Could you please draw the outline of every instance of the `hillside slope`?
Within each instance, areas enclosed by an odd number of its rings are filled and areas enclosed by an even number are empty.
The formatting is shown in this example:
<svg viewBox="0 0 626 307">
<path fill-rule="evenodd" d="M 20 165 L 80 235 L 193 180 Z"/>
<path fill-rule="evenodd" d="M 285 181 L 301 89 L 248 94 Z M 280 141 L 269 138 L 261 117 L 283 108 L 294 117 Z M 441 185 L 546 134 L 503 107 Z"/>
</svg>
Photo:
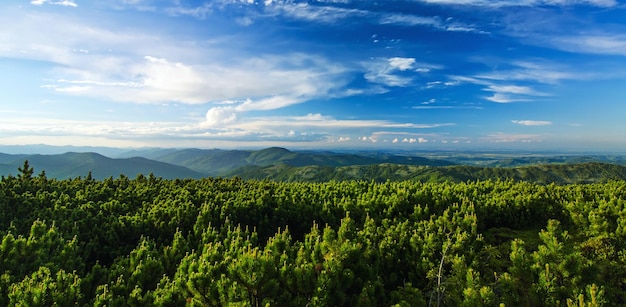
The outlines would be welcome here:
<svg viewBox="0 0 626 307">
<path fill-rule="evenodd" d="M 185 149 L 167 152 L 161 155 L 153 155 L 148 158 L 159 161 L 182 166 L 212 176 L 220 176 L 227 175 L 239 168 L 251 166 L 258 166 L 263 167 L 279 165 L 285 165 L 294 167 L 305 166 L 318 166 L 322 167 L 329 166 L 333 167 L 359 165 L 371 165 L 385 163 L 391 163 L 411 165 L 421 165 L 436 166 L 453 165 L 453 163 L 443 160 L 439 160 L 409 156 L 399 156 L 388 154 L 381 154 L 377 156 L 367 156 L 355 154 L 324 152 L 296 152 L 277 147 L 272 147 L 267 149 L 257 150 L 226 150 L 212 149 L 208 150 L 198 149 Z"/>
<path fill-rule="evenodd" d="M 121 174 L 133 178 L 140 174 L 147 175 L 151 173 L 158 177 L 162 177 L 167 179 L 182 178 L 200 178 L 204 176 L 201 173 L 179 166 L 137 157 L 124 159 L 113 159 L 94 153 L 67 153 L 56 155 L 29 155 L 21 156 L 19 159 L 7 164 L 0 165 L 0 175 L 16 174 L 18 167 L 22 166 L 25 160 L 29 161 L 30 166 L 34 168 L 35 174 L 39 174 L 43 169 L 48 177 L 60 179 L 73 178 L 80 176 L 87 176 L 91 171 L 93 179 L 102 179 L 110 177 L 117 177 Z"/>
<path fill-rule="evenodd" d="M 415 180 L 426 182 L 461 182 L 481 180 L 505 180 L 526 181 L 544 184 L 555 183 L 559 184 L 603 182 L 609 180 L 626 180 L 626 166 L 613 164 L 592 162 L 594 163 L 537 165 L 509 168 L 499 167 L 453 166 L 438 167 L 390 164 L 366 165 L 358 165 L 342 167 L 314 166 L 297 167 L 282 165 L 262 167 L 256 166 L 243 167 L 229 173 L 229 176 L 240 177 L 246 179 L 266 179 L 291 182 L 295 181 L 316 182 L 352 180 L 372 180 L 380 182 L 386 181 Z"/>
</svg>

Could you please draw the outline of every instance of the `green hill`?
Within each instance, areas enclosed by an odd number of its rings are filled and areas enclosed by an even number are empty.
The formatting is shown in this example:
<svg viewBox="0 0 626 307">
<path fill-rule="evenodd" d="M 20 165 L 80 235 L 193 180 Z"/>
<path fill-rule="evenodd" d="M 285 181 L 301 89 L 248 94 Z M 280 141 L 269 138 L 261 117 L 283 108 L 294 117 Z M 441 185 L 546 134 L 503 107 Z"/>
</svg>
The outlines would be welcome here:
<svg viewBox="0 0 626 307">
<path fill-rule="evenodd" d="M 443 160 L 438 160 L 419 157 L 403 156 L 398 156 L 390 154 L 381 154 L 374 156 L 368 156 L 356 154 L 325 152 L 297 152 L 278 147 L 272 147 L 267 149 L 257 150 L 251 150 L 187 149 L 165 152 L 161 155 L 151 155 L 149 158 L 159 161 L 182 166 L 212 176 L 222 176 L 230 174 L 237 169 L 244 167 L 255 166 L 265 167 L 279 165 L 285 165 L 294 167 L 307 166 L 329 166 L 333 167 L 357 165 L 372 165 L 384 163 L 391 163 L 413 165 L 423 165 L 436 166 L 453 165 L 453 163 Z"/>
<path fill-rule="evenodd" d="M 198 178 L 206 176 L 237 177 L 248 179 L 267 179 L 292 182 L 297 181 L 314 182 L 354 180 L 373 180 L 378 182 L 408 180 L 427 182 L 462 182 L 480 180 L 506 180 L 525 181 L 545 184 L 590 183 L 611 180 L 626 180 L 626 164 L 591 162 L 600 159 L 619 161 L 616 157 L 557 156 L 527 157 L 508 157 L 479 166 L 457 165 L 442 159 L 435 159 L 413 156 L 402 156 L 385 153 L 368 153 L 300 152 L 278 147 L 272 147 L 260 150 L 180 149 L 151 149 L 130 151 L 124 154 L 125 158 L 111 158 L 95 153 L 69 153 L 53 155 L 24 155 L 0 154 L 0 175 L 15 174 L 24 161 L 28 160 L 37 173 L 45 170 L 47 176 L 60 179 L 85 176 L 91 171 L 92 177 L 98 179 L 125 175 L 133 178 L 138 174 L 151 174 L 165 178 Z"/>
<path fill-rule="evenodd" d="M 21 159 L 23 160 L 23 156 L 24 157 L 27 155 L 19 154 L 12 154 L 0 153 L 0 164 L 9 164 L 9 163 L 17 161 Z"/>
<path fill-rule="evenodd" d="M 253 166 L 242 167 L 229 173 L 228 175 L 249 179 L 267 179 L 291 182 L 295 181 L 316 182 L 352 180 L 372 180 L 380 182 L 388 181 L 415 180 L 426 182 L 461 182 L 481 180 L 505 180 L 526 181 L 544 184 L 555 183 L 559 184 L 604 182 L 610 180 L 626 180 L 626 166 L 604 163 L 591 162 L 578 164 L 559 164 L 537 165 L 507 168 L 501 167 L 451 166 L 440 167 L 392 164 L 364 165 L 356 165 L 340 167 L 320 166 L 310 166 L 296 167 L 285 165 L 269 166 L 265 167 Z"/>
<path fill-rule="evenodd" d="M 38 173 L 44 170 L 48 177 L 61 179 L 74 178 L 80 176 L 87 176 L 91 171 L 93 179 L 101 179 L 111 177 L 118 177 L 121 173 L 132 178 L 140 174 L 147 175 L 151 173 L 158 177 L 169 178 L 202 178 L 202 174 L 183 167 L 138 157 L 123 159 L 113 159 L 94 153 L 67 153 L 56 155 L 26 155 L 21 157 L 13 162 L 0 166 L 0 174 L 5 175 L 11 174 L 16 175 L 18 167 L 23 166 L 24 160 L 28 160 L 31 167 Z"/>
</svg>

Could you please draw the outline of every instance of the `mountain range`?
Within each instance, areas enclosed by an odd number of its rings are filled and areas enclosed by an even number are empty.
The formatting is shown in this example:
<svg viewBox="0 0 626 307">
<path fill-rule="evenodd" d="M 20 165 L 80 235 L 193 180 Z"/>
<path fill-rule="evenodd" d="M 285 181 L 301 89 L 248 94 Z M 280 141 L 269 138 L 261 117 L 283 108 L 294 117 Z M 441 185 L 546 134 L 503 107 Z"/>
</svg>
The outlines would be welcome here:
<svg viewBox="0 0 626 307">
<path fill-rule="evenodd" d="M 44 170 L 47 177 L 61 179 L 84 177 L 91 173 L 92 178 L 101 179 L 123 175 L 133 178 L 140 174 L 149 174 L 168 179 L 178 178 L 227 177 L 240 177 L 246 179 L 267 179 L 283 181 L 306 181 L 317 182 L 333 180 L 373 180 L 378 181 L 397 180 L 444 181 L 460 182 L 469 180 L 508 179 L 530 181 L 541 183 L 581 183 L 596 182 L 614 179 L 626 180 L 626 158 L 622 156 L 596 156 L 566 155 L 521 157 L 523 156 L 467 154 L 455 156 L 429 153 L 427 157 L 376 152 L 342 153 L 323 151 L 291 151 L 284 148 L 273 147 L 259 150 L 185 149 L 141 149 L 117 153 L 113 158 L 92 152 L 68 152 L 60 154 L 10 154 L 0 153 L 0 175 L 16 174 L 26 159 L 37 174 Z"/>
<path fill-rule="evenodd" d="M 81 177 L 86 177 L 91 173 L 93 179 L 102 179 L 110 177 L 117 177 L 122 174 L 132 178 L 136 177 L 139 174 L 148 174 L 153 173 L 156 177 L 171 178 L 202 178 L 204 174 L 180 166 L 148 159 L 141 157 L 136 157 L 120 159 L 114 159 L 95 153 L 79 153 L 69 152 L 69 153 L 50 155 L 0 155 L 0 175 L 17 174 L 17 168 L 22 166 L 25 160 L 28 160 L 30 166 L 34 169 L 35 173 L 39 173 L 44 170 L 47 177 L 52 178 L 63 179 Z"/>
</svg>

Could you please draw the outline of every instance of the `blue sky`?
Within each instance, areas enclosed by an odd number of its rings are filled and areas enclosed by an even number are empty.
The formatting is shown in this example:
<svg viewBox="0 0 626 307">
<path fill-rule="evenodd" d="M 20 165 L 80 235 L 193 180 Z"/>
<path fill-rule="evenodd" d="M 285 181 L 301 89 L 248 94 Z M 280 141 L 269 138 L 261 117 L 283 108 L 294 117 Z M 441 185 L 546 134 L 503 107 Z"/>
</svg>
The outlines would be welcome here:
<svg viewBox="0 0 626 307">
<path fill-rule="evenodd" d="M 246 0 L 187 1 L 181 0 L 54 0 L 10 1 L 0 3 L 0 144 L 42 144 L 75 146 L 241 148 L 277 146 L 292 148 L 444 150 L 493 149 L 626 151 L 626 3 L 614 0 L 404 0 L 383 1 L 343 0 L 294 1 Z"/>
</svg>

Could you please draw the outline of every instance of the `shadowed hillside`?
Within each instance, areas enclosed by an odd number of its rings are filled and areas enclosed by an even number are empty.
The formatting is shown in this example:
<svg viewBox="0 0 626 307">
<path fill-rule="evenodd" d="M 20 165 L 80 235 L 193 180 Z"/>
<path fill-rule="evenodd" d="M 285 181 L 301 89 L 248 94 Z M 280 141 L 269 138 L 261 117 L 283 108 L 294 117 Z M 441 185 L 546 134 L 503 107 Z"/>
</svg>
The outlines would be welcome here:
<svg viewBox="0 0 626 307">
<path fill-rule="evenodd" d="M 32 155 L 20 156 L 14 161 L 0 167 L 0 172 L 4 175 L 15 174 L 17 169 L 26 159 L 37 173 L 44 171 L 48 177 L 61 179 L 74 178 L 80 176 L 87 176 L 91 171 L 93 179 L 102 179 L 110 177 L 118 177 L 121 173 L 132 178 L 139 174 L 147 175 L 151 173 L 158 177 L 169 178 L 202 178 L 202 174 L 183 167 L 138 157 L 123 159 L 113 159 L 94 153 L 67 153 L 58 155 Z"/>
<path fill-rule="evenodd" d="M 419 157 L 399 156 L 388 154 L 382 154 L 375 156 L 367 156 L 356 154 L 324 152 L 296 152 L 277 147 L 258 150 L 226 150 L 212 149 L 208 150 L 198 149 L 184 149 L 157 155 L 153 154 L 147 157 L 155 160 L 185 167 L 212 176 L 222 176 L 230 174 L 236 169 L 248 166 L 265 166 L 284 165 L 296 167 L 301 166 L 333 166 L 370 165 L 384 163 L 391 163 L 413 165 L 441 166 L 454 164 L 444 160 L 438 160 Z"/>
</svg>

